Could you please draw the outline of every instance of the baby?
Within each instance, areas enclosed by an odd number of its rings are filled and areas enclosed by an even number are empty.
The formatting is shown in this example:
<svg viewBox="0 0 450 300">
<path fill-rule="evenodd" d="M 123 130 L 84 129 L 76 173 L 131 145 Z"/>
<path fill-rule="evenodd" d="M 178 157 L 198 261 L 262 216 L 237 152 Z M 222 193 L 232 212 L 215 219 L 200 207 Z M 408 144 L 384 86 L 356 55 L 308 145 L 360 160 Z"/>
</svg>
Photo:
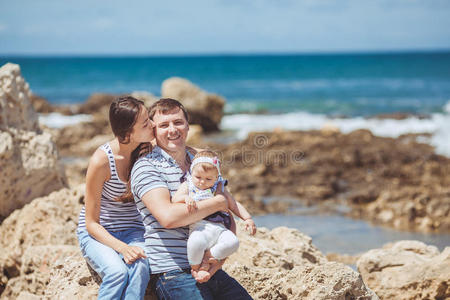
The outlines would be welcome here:
<svg viewBox="0 0 450 300">
<path fill-rule="evenodd" d="M 195 202 L 213 197 L 218 188 L 222 191 L 228 201 L 229 210 L 230 210 L 245 222 L 246 229 L 253 235 L 256 231 L 255 224 L 247 210 L 228 193 L 225 189 L 226 181 L 221 176 L 219 162 L 216 154 L 211 151 L 205 150 L 197 153 L 191 164 L 190 172 L 187 176 L 186 180 L 179 188 L 173 198 L 172 202 L 185 202 L 190 212 L 194 211 L 197 207 Z M 227 212 L 217 212 L 200 221 L 190 225 L 190 233 L 187 245 L 187 252 L 189 262 L 193 271 L 197 272 L 197 278 L 207 281 L 211 275 L 207 272 L 208 266 L 201 266 L 203 256 L 205 251 L 209 249 L 211 256 L 218 260 L 224 259 L 236 251 L 239 246 L 239 242 L 236 236 L 229 230 L 231 225 L 231 215 Z"/>
</svg>

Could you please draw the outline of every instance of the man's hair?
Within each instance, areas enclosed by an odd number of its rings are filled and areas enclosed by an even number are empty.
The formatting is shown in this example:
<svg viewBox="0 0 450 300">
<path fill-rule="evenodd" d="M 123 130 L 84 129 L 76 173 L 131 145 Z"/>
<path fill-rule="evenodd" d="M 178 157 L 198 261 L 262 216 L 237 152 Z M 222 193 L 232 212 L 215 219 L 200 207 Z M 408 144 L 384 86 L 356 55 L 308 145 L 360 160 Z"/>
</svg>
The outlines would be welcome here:
<svg viewBox="0 0 450 300">
<path fill-rule="evenodd" d="M 163 114 L 166 114 L 173 110 L 177 108 L 182 110 L 185 118 L 188 123 L 189 121 L 189 116 L 186 109 L 185 108 L 180 102 L 174 99 L 168 98 L 161 98 L 152 105 L 149 109 L 149 118 L 153 120 L 154 116 L 157 112 L 159 112 Z"/>
<path fill-rule="evenodd" d="M 195 155 L 193 159 L 195 160 L 196 158 L 203 157 L 216 158 L 219 156 L 214 151 L 208 150 L 203 150 L 201 151 L 200 151 Z M 205 172 L 207 172 L 211 170 L 216 170 L 219 174 L 219 170 L 213 165 L 209 163 L 200 163 L 196 165 L 195 164 L 195 168 L 199 167 Z"/>
</svg>

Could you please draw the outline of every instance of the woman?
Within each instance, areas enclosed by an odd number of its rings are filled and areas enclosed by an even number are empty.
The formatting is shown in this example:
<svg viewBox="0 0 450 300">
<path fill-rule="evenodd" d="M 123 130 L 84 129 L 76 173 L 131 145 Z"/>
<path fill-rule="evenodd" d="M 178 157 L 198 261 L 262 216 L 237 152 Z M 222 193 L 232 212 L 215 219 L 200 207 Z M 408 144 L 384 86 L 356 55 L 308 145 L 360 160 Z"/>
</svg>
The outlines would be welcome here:
<svg viewBox="0 0 450 300">
<path fill-rule="evenodd" d="M 148 143 L 154 138 L 153 127 L 143 102 L 127 95 L 116 100 L 110 105 L 109 119 L 115 138 L 97 149 L 90 160 L 86 177 L 86 185 L 85 206 L 80 213 L 79 222 L 77 233 L 81 250 L 88 263 L 102 278 L 102 283 L 99 290 L 98 299 L 143 299 L 150 276 L 149 267 L 144 251 L 144 228 L 141 217 L 130 194 L 126 194 L 129 171 L 132 167 L 131 162 L 132 156 L 137 154 L 142 143 Z"/>
</svg>

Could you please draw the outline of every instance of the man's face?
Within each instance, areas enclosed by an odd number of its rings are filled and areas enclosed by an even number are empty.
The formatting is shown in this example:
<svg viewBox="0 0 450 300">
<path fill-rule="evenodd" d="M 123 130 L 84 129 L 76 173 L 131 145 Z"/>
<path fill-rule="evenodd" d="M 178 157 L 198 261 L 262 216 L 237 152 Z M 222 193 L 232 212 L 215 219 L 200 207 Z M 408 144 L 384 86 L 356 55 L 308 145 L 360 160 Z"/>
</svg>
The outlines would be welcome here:
<svg viewBox="0 0 450 300">
<path fill-rule="evenodd" d="M 189 128 L 189 125 L 181 109 L 176 108 L 163 115 L 160 111 L 157 111 L 153 117 L 153 120 L 155 124 L 155 136 L 158 146 L 165 150 L 169 152 L 176 152 L 184 149 Z"/>
</svg>

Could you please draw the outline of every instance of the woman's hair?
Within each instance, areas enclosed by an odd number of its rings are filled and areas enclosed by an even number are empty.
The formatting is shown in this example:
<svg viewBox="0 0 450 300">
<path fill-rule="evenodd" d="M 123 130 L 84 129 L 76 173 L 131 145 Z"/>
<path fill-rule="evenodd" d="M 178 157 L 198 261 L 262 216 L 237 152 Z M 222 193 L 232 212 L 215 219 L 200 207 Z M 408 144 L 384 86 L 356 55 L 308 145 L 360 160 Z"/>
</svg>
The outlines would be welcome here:
<svg viewBox="0 0 450 300">
<path fill-rule="evenodd" d="M 130 141 L 130 135 L 137 120 L 142 108 L 145 107 L 143 102 L 134 98 L 130 96 L 121 96 L 112 102 L 110 106 L 109 114 L 109 118 L 111 126 L 113 133 L 118 139 L 120 143 L 124 144 L 128 144 Z"/>
<path fill-rule="evenodd" d="M 194 157 L 193 160 L 195 160 L 197 158 L 201 157 L 218 158 L 218 154 L 213 151 L 209 150 L 201 150 L 203 151 L 199 151 Z M 219 174 L 220 172 L 220 170 L 215 166 L 210 163 L 204 162 L 202 162 L 195 165 L 195 168 L 200 167 L 205 172 L 207 172 L 211 170 L 216 170 Z"/>
<path fill-rule="evenodd" d="M 114 134 L 122 144 L 128 144 L 130 141 L 130 135 L 142 109 L 146 109 L 143 101 L 134 98 L 130 96 L 121 96 L 112 102 L 109 111 L 109 117 L 112 130 Z M 130 169 L 128 173 L 127 188 L 126 192 L 115 200 L 126 203 L 134 201 L 131 189 L 130 176 L 132 167 L 139 157 L 145 155 L 151 151 L 151 143 L 141 143 L 132 153 L 130 159 Z"/>
<path fill-rule="evenodd" d="M 130 166 L 128 174 L 127 184 L 126 191 L 116 200 L 125 203 L 133 202 L 134 201 L 134 197 L 131 190 L 131 174 L 132 168 L 135 162 L 141 157 L 146 155 L 152 151 L 152 146 L 150 142 L 148 143 L 142 143 L 131 153 L 130 162 Z"/>
<path fill-rule="evenodd" d="M 174 99 L 168 98 L 161 98 L 152 105 L 149 109 L 149 118 L 153 120 L 154 115 L 159 111 L 163 114 L 167 114 L 168 113 L 176 108 L 178 108 L 182 110 L 185 118 L 188 123 L 189 121 L 189 117 L 187 111 L 183 105 L 178 101 Z"/>
</svg>

